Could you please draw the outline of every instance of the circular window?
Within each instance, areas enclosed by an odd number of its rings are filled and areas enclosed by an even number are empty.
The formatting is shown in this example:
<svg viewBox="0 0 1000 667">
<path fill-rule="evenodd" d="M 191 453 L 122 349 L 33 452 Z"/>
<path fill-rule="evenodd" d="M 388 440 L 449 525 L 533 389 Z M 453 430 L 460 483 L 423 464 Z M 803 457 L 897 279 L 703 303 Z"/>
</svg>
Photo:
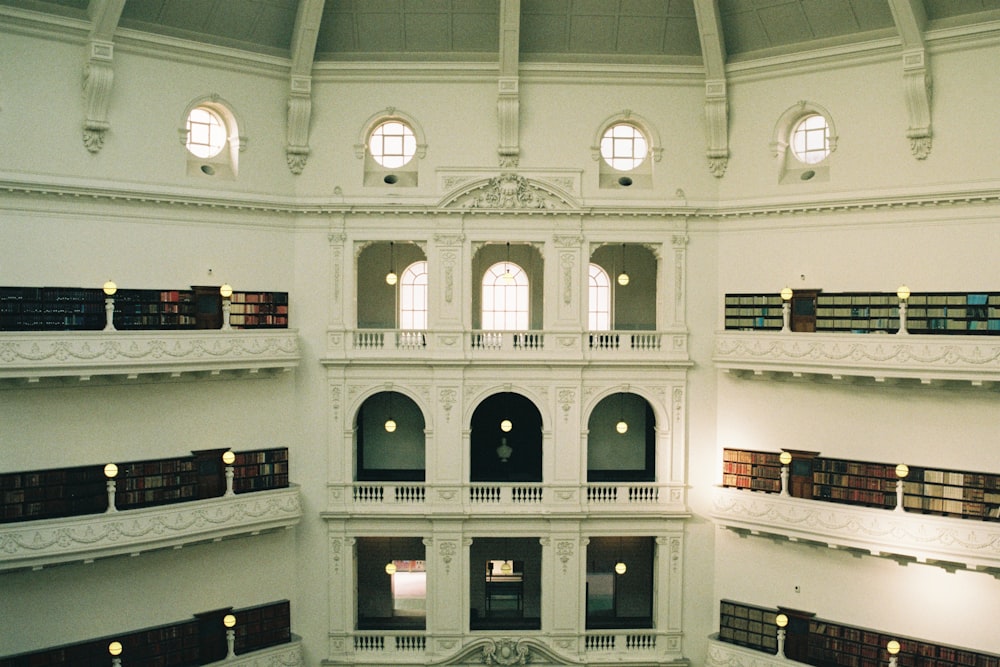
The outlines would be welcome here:
<svg viewBox="0 0 1000 667">
<path fill-rule="evenodd" d="M 648 143 L 644 135 L 635 126 L 625 123 L 621 123 L 612 126 L 605 131 L 601 141 L 601 154 L 606 163 L 615 169 L 625 171 L 634 169 L 643 163 L 648 153 Z"/>
<path fill-rule="evenodd" d="M 803 118 L 796 124 L 791 137 L 791 148 L 794 156 L 801 162 L 807 164 L 815 164 L 826 158 L 830 154 L 829 135 L 829 127 L 825 117 L 818 114 L 812 114 Z"/>
<path fill-rule="evenodd" d="M 416 139 L 411 127 L 399 121 L 388 121 L 377 126 L 371 135 L 368 143 L 370 152 L 374 160 L 380 165 L 387 168 L 397 168 L 405 165 L 414 157 L 416 150 Z"/>
<path fill-rule="evenodd" d="M 187 149 L 194 155 L 200 158 L 212 158 L 221 152 L 227 141 L 227 129 L 220 115 L 206 107 L 197 107 L 190 112 L 187 121 Z"/>
</svg>

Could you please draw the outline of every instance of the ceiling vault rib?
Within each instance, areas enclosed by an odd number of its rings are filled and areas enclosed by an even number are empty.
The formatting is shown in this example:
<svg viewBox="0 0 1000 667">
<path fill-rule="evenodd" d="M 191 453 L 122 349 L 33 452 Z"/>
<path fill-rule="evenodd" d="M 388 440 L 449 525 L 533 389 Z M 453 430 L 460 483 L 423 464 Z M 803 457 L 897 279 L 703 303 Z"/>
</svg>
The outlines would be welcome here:
<svg viewBox="0 0 1000 667">
<path fill-rule="evenodd" d="M 113 37 L 124 8 L 125 0 L 90 0 L 87 10 L 91 25 L 88 42 L 88 52 L 83 74 L 83 93 L 85 109 L 85 116 L 83 124 L 83 142 L 88 151 L 95 153 L 100 151 L 103 146 L 105 135 L 110 126 L 108 119 L 108 113 L 114 76 L 113 59 L 114 44 Z"/>
<path fill-rule="evenodd" d="M 725 66 L 726 56 L 721 23 L 717 0 L 695 0 L 694 5 L 705 72 L 705 111 L 708 144 L 706 153 L 710 172 L 717 178 L 722 178 L 728 165 L 729 152 L 728 145 L 728 99 Z"/>
<path fill-rule="evenodd" d="M 287 108 L 286 149 L 286 161 L 291 172 L 296 175 L 301 174 L 310 153 L 309 140 L 309 128 L 311 116 L 312 67 L 314 62 L 316 45 L 324 8 L 325 0 L 300 0 L 297 10 L 295 25 L 291 43 L 291 65 Z"/>
<path fill-rule="evenodd" d="M 916 159 L 925 159 L 929 154 L 932 146 L 931 109 L 932 80 L 929 71 L 928 57 L 923 34 L 927 24 L 926 10 L 922 0 L 889 0 L 891 12 L 902 42 L 903 72 L 903 82 L 909 122 L 906 135 L 910 142 L 911 152 Z"/>
<path fill-rule="evenodd" d="M 504 168 L 518 166 L 520 153 L 519 140 L 519 78 L 518 80 L 520 37 L 520 0 L 501 0 L 500 7 L 499 62 L 498 97 L 498 126 L 499 140 L 498 149 L 499 167 Z"/>
</svg>

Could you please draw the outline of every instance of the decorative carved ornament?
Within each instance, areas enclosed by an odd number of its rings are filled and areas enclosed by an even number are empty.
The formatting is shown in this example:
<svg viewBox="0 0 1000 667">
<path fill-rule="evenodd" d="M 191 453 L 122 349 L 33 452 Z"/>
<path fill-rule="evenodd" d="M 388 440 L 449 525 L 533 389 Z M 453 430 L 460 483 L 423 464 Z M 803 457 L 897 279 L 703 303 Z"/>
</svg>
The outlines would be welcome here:
<svg viewBox="0 0 1000 667">
<path fill-rule="evenodd" d="M 842 506 L 810 500 L 747 492 L 716 487 L 713 492 L 713 521 L 728 528 L 753 530 L 840 547 L 854 548 L 878 555 L 891 555 L 930 561 L 935 560 L 965 564 L 971 567 L 1000 568 L 1000 527 L 989 523 L 861 507 Z"/>
<path fill-rule="evenodd" d="M 294 488 L 239 495 L 232 498 L 221 498 L 96 515 L 0 525 L 0 570 L 29 567 L 140 552 L 209 539 L 295 525 L 302 516 L 298 490 Z"/>
<path fill-rule="evenodd" d="M 159 332 L 125 332 L 85 334 L 79 332 L 33 333 L 8 337 L 0 342 L 0 378 L 50 376 L 136 374 L 189 372 L 203 370 L 249 370 L 268 367 L 291 368 L 297 365 L 300 356 L 297 336 L 294 331 L 283 333 L 246 331 L 218 332 Z"/>
<path fill-rule="evenodd" d="M 442 208 L 524 210 L 569 210 L 577 208 L 576 204 L 570 201 L 568 197 L 541 183 L 510 172 L 482 181 L 476 181 L 462 191 L 451 195 L 441 204 Z"/>
</svg>

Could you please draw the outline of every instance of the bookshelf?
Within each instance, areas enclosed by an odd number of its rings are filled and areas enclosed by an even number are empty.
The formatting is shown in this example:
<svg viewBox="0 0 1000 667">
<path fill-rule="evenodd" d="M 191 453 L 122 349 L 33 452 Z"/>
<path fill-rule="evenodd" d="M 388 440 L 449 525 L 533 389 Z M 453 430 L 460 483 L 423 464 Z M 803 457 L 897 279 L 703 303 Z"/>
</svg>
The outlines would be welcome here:
<svg viewBox="0 0 1000 667">
<path fill-rule="evenodd" d="M 893 509 L 896 503 L 896 482 L 895 465 L 815 457 L 813 461 L 813 488 L 812 497 L 818 500 Z"/>
<path fill-rule="evenodd" d="M 0 287 L 0 331 L 73 331 L 102 330 L 106 323 L 105 296 L 100 288 L 45 287 L 12 287 Z M 218 286 L 181 289 L 120 289 L 114 294 L 115 308 L 113 320 L 117 330 L 175 330 L 205 328 L 219 328 L 221 324 L 221 299 Z M 232 294 L 231 326 L 241 329 L 288 328 L 288 292 L 243 291 Z"/>
<path fill-rule="evenodd" d="M 723 485 L 738 488 L 748 488 L 754 490 L 777 493 L 781 490 L 779 453 L 731 449 L 723 449 Z"/>
<path fill-rule="evenodd" d="M 782 301 L 779 294 L 725 294 L 725 328 L 741 330 L 780 330 L 783 324 L 782 309 Z"/>
<path fill-rule="evenodd" d="M 122 662 L 127 665 L 143 665 L 149 667 L 174 667 L 209 664 L 225 657 L 225 632 L 220 618 L 232 608 L 219 611 L 198 614 L 192 619 L 12 656 L 0 657 L 0 667 L 104 667 L 112 662 L 107 650 L 109 642 L 118 641 L 123 645 Z M 231 612 L 237 616 L 235 653 L 240 655 L 291 642 L 289 600 L 282 600 Z M 218 645 L 221 638 L 222 654 L 218 655 Z"/>
<path fill-rule="evenodd" d="M 895 464 L 819 457 L 810 452 L 793 452 L 792 473 L 789 481 L 790 495 L 802 498 L 894 510 L 896 504 L 896 483 Z M 906 511 L 991 521 L 1000 520 L 1000 474 L 911 466 L 904 483 L 903 505 Z M 781 491 L 779 453 L 727 448 L 723 450 L 723 486 L 776 493 Z M 810 466 L 811 474 L 810 484 L 795 484 L 795 469 L 797 465 Z"/>
<path fill-rule="evenodd" d="M 238 493 L 276 488 L 285 488 L 289 485 L 288 472 L 288 448 L 273 448 L 268 449 L 235 453 L 234 472 L 234 492 Z"/>
<path fill-rule="evenodd" d="M 912 334 L 951 334 L 1000 335 L 1000 292 L 934 292 L 911 295 L 908 300 L 907 329 Z M 899 300 L 895 293 L 875 292 L 816 292 L 816 332 L 841 333 L 895 333 L 899 328 Z M 725 294 L 725 330 L 779 330 L 781 326 L 781 302 L 779 294 Z"/>
<path fill-rule="evenodd" d="M 143 461 L 119 464 L 119 474 L 117 478 L 116 505 L 118 509 L 123 510 L 155 506 L 198 499 L 198 474 L 193 460 L 189 457 L 184 458 Z"/>
<path fill-rule="evenodd" d="M 2 522 L 12 522 L 61 517 L 102 512 L 107 508 L 106 480 L 102 465 L 0 474 L 0 491 L 3 503 Z"/>
<path fill-rule="evenodd" d="M 235 629 L 236 640 L 235 645 L 235 651 L 238 655 L 291 641 L 290 626 L 290 604 L 288 600 L 282 600 L 264 605 L 235 610 L 231 612 L 236 616 L 237 622 Z"/>
<path fill-rule="evenodd" d="M 915 667 L 925 665 L 936 667 L 1000 667 L 1000 656 L 976 652 L 971 650 L 933 643 L 870 629 L 851 626 L 813 618 L 809 624 L 808 650 L 806 660 L 808 664 L 850 667 L 882 667 L 887 659 L 886 645 L 891 640 L 899 641 L 901 648 L 897 658 L 900 667 Z"/>
<path fill-rule="evenodd" d="M 107 480 L 104 474 L 104 464 L 0 474 L 0 498 L 3 502 L 0 523 L 7 523 L 103 513 L 107 510 Z M 194 452 L 189 456 L 119 463 L 116 484 L 115 503 L 119 511 L 218 497 L 225 491 L 224 473 L 221 457 L 223 449 Z M 241 493 L 288 487 L 288 448 L 270 448 L 237 452 L 234 467 L 234 492 Z"/>
<path fill-rule="evenodd" d="M 288 293 L 276 292 L 234 292 L 231 300 L 230 323 L 233 328 L 286 328 L 288 324 Z"/>
<path fill-rule="evenodd" d="M 720 606 L 719 639 L 767 653 L 777 654 L 777 626 L 775 621 L 778 611 L 727 600 L 722 600 Z"/>
<path fill-rule="evenodd" d="M 1000 667 L 1000 656 L 959 647 L 937 644 L 884 631 L 847 625 L 814 617 L 812 613 L 781 609 L 772 609 L 724 599 L 720 605 L 719 640 L 774 655 L 777 650 L 775 618 L 780 610 L 789 616 L 785 646 L 785 653 L 790 659 L 821 667 L 884 667 L 888 659 L 886 646 L 890 640 L 897 640 L 902 647 L 897 657 L 899 667 Z M 789 650 L 791 646 L 802 646 L 793 657 Z M 791 622 L 801 618 L 803 623 Z"/>
<path fill-rule="evenodd" d="M 908 475 L 904 482 L 904 508 L 908 511 L 938 514 L 967 518 L 1000 520 L 1000 475 L 994 474 L 938 469 L 911 467 Z"/>
</svg>

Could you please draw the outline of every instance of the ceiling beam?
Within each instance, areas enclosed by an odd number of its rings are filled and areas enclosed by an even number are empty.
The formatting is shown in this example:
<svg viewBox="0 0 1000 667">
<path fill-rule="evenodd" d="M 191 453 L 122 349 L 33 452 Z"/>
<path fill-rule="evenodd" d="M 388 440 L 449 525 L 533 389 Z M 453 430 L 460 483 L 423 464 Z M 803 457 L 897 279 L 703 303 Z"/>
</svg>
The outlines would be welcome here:
<svg viewBox="0 0 1000 667">
<path fill-rule="evenodd" d="M 498 130 L 499 136 L 498 155 L 500 168 L 517 167 L 519 163 L 519 62 L 520 0 L 500 0 L 500 13 L 498 103 Z"/>
<path fill-rule="evenodd" d="M 309 129 L 311 117 L 311 76 L 319 30 L 323 15 L 325 0 L 300 0 L 291 43 L 291 59 L 286 136 L 286 160 L 291 172 L 297 175 L 301 173 L 310 154 L 309 141 Z"/>
<path fill-rule="evenodd" d="M 929 154 L 932 142 L 931 119 L 931 102 L 932 84 L 929 72 L 928 56 L 924 41 L 924 34 L 927 24 L 926 9 L 922 0 L 889 0 L 889 5 L 902 43 L 903 57 L 903 81 L 909 119 L 909 126 L 906 133 L 911 145 L 911 152 L 916 159 L 925 159 Z"/>
<path fill-rule="evenodd" d="M 87 13 L 91 23 L 88 42 L 88 52 L 84 70 L 83 93 L 85 109 L 85 117 L 83 125 L 83 142 L 88 151 L 95 153 L 101 150 L 106 132 L 109 128 L 108 113 L 114 76 L 113 63 L 113 37 L 123 11 L 125 0 L 91 0 L 88 6 Z"/>
<path fill-rule="evenodd" d="M 694 4 L 705 73 L 705 109 L 708 145 L 706 153 L 710 171 L 715 177 L 720 178 L 724 175 L 728 164 L 728 100 L 725 67 L 726 55 L 717 0 L 695 0 Z"/>
</svg>

